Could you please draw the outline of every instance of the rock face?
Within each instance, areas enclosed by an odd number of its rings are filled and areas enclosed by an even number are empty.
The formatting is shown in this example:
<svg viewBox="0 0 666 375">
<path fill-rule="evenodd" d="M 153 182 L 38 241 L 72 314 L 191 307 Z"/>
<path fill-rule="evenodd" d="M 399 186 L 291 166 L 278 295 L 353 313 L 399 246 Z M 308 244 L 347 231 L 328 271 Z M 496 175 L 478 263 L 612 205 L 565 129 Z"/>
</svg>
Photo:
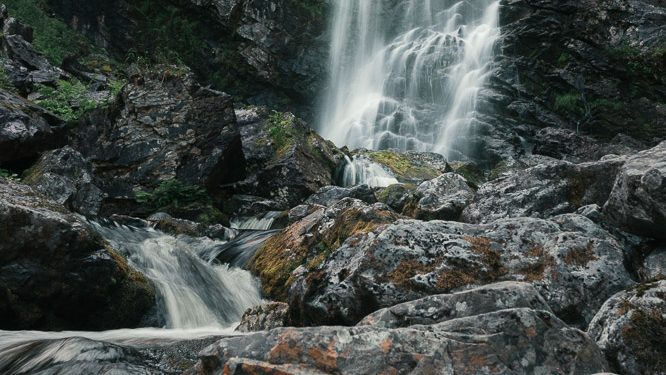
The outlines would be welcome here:
<svg viewBox="0 0 666 375">
<path fill-rule="evenodd" d="M 58 147 L 65 143 L 64 128 L 62 122 L 47 111 L 31 104 L 19 97 L 0 89 L 0 165 L 23 164 L 38 157 L 40 152 Z"/>
<path fill-rule="evenodd" d="M 639 285 L 634 288 L 616 294 L 605 303 L 592 321 L 588 330 L 590 337 L 596 341 L 605 354 L 614 371 L 629 374 L 662 374 L 666 366 L 666 280 L 662 280 Z"/>
<path fill-rule="evenodd" d="M 39 192 L 51 200 L 61 204 L 71 210 L 89 216 L 98 215 L 104 194 L 95 184 L 91 163 L 83 158 L 81 154 L 70 147 L 66 147 L 44 153 L 35 165 L 27 172 L 23 182 L 32 186 Z"/>
<path fill-rule="evenodd" d="M 314 210 L 288 227 L 283 231 L 266 241 L 251 260 L 248 266 L 262 281 L 262 289 L 267 296 L 280 300 L 286 300 L 287 292 L 293 280 L 292 272 L 301 270 L 305 273 L 314 269 L 342 244 L 347 238 L 357 234 L 370 232 L 378 227 L 395 221 L 399 216 L 384 205 L 380 204 L 368 205 L 357 199 L 346 198 L 329 207 L 315 206 Z"/>
<path fill-rule="evenodd" d="M 653 148 L 641 152 L 628 158 L 618 175 L 607 203 L 604 207 L 604 213 L 611 221 L 624 229 L 633 233 L 662 239 L 666 239 L 666 193 L 666 140 Z"/>
<path fill-rule="evenodd" d="M 484 225 L 473 225 L 453 222 L 402 220 L 393 225 L 383 226 L 369 233 L 352 237 L 309 273 L 293 275 L 294 281 L 289 293 L 292 321 L 307 325 L 334 324 L 355 324 L 364 316 L 378 309 L 434 294 L 439 294 L 465 287 L 505 280 L 530 282 L 543 296 L 553 311 L 565 321 L 583 326 L 589 322 L 603 302 L 614 293 L 634 283 L 624 268 L 622 246 L 613 236 L 583 216 L 568 214 L 546 220 L 530 218 L 507 219 Z"/>
<path fill-rule="evenodd" d="M 268 330 L 286 326 L 288 319 L 288 307 L 287 303 L 273 302 L 248 309 L 244 314 L 239 325 L 235 330 L 242 332 L 252 332 Z"/>
<path fill-rule="evenodd" d="M 236 127 L 232 100 L 228 95 L 199 86 L 189 72 L 170 66 L 162 66 L 154 72 L 148 72 L 141 76 L 134 77 L 134 81 L 124 88 L 121 95 L 119 108 L 93 112 L 82 121 L 79 128 L 75 146 L 83 155 L 92 160 L 96 173 L 104 183 L 101 187 L 109 196 L 110 200 L 132 197 L 135 189 L 151 190 L 161 181 L 176 179 L 185 184 L 205 187 L 212 194 L 218 192 L 220 185 L 243 179 L 245 165 L 240 135 Z"/>
<path fill-rule="evenodd" d="M 465 292 L 465 296 L 441 296 L 440 300 L 416 301 L 410 306 L 413 316 L 399 315 L 393 320 L 386 320 L 374 315 L 363 320 L 367 325 L 352 327 L 281 328 L 251 335 L 223 339 L 201 352 L 199 362 L 185 374 L 246 373 L 315 374 L 333 373 L 354 374 L 403 373 L 459 373 L 470 374 L 491 371 L 496 374 L 569 373 L 593 373 L 606 371 L 608 367 L 600 350 L 585 333 L 569 327 L 550 312 L 535 291 L 526 285 L 518 283 L 505 283 L 500 285 Z M 482 302 L 482 307 L 473 307 L 465 313 L 461 305 L 466 299 Z M 509 294 L 500 300 L 506 304 L 496 304 L 486 293 L 498 297 L 499 289 Z M 446 304 L 455 304 L 460 313 L 447 316 L 446 311 L 454 306 Z M 401 306 L 391 311 L 398 313 L 409 309 Z M 436 317 L 431 315 L 438 307 L 443 315 Z"/>
<path fill-rule="evenodd" d="M 234 193 L 255 195 L 271 199 L 288 208 L 299 204 L 323 187 L 333 185 L 336 168 L 343 156 L 341 152 L 331 143 L 320 137 L 301 120 L 289 113 L 272 112 L 263 107 L 252 107 L 235 112 L 242 137 L 243 150 L 247 160 L 249 173 L 248 178 L 232 187 Z"/>
<path fill-rule="evenodd" d="M 316 193 L 309 197 L 305 202 L 305 204 L 312 205 L 330 206 L 335 203 L 345 198 L 352 198 L 361 200 L 369 204 L 377 203 L 377 199 L 375 196 L 374 190 L 367 185 L 358 185 L 351 187 L 327 186 L 322 188 Z"/>
<path fill-rule="evenodd" d="M 154 289 L 142 275 L 131 269 L 122 257 L 106 245 L 104 241 L 75 216 L 29 187 L 0 178 L 0 231 L 3 239 L 0 243 L 0 329 L 79 330 L 102 330 L 137 326 L 143 317 L 154 305 Z"/>
<path fill-rule="evenodd" d="M 576 164 L 563 161 L 547 160 L 531 168 L 519 170 L 482 185 L 477 192 L 473 202 L 463 211 L 462 218 L 465 222 L 478 223 L 487 223 L 502 218 L 527 216 L 545 218 L 559 214 L 575 212 L 580 207 L 591 204 L 603 205 L 609 197 L 612 187 L 612 182 L 625 161 L 621 156 L 596 162 Z"/>
<path fill-rule="evenodd" d="M 535 144 L 533 150 L 535 154 L 543 155 L 576 163 L 592 161 L 596 161 L 606 155 L 612 154 L 617 155 L 624 155 L 633 153 L 641 149 L 646 148 L 641 143 L 627 136 L 620 134 L 612 139 L 609 144 L 605 144 L 596 140 L 591 137 L 577 134 L 574 130 L 548 127 L 540 130 L 535 135 L 534 140 Z"/>
<path fill-rule="evenodd" d="M 426 181 L 418 186 L 416 193 L 420 198 L 416 204 L 415 211 L 412 216 L 418 219 L 425 220 L 433 220 L 437 219 L 446 220 L 457 220 L 460 216 L 464 208 L 471 202 L 474 197 L 474 192 L 468 185 L 467 181 L 460 175 L 453 173 L 447 173 L 432 180 Z"/>
</svg>

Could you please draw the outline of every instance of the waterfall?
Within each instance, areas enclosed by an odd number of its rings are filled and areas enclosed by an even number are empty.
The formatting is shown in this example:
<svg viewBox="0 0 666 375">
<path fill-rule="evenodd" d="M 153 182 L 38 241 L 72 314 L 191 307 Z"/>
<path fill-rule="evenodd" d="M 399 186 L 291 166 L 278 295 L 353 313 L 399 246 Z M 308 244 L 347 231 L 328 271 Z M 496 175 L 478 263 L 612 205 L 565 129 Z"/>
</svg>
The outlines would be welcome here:
<svg viewBox="0 0 666 375">
<path fill-rule="evenodd" d="M 386 187 L 398 183 L 398 180 L 387 171 L 380 165 L 363 156 L 356 156 L 352 159 L 345 155 L 346 164 L 343 173 L 342 186 L 347 187 L 365 184 L 371 187 Z"/>
<path fill-rule="evenodd" d="M 466 153 L 467 139 L 472 133 L 475 122 L 477 95 L 488 77 L 492 62 L 494 44 L 499 36 L 499 0 L 472 0 L 455 2 L 444 0 L 336 0 L 331 33 L 329 87 L 324 99 L 319 126 L 320 133 L 337 144 L 355 148 L 433 151 L 450 157 L 457 153 Z"/>
<path fill-rule="evenodd" d="M 248 271 L 226 265 L 215 265 L 204 260 L 210 251 L 225 244 L 221 241 L 212 240 L 207 238 L 175 237 L 150 228 L 139 228 L 116 224 L 102 224 L 91 222 L 92 226 L 110 242 L 113 248 L 123 253 L 127 258 L 130 264 L 151 280 L 155 286 L 158 294 L 158 308 L 166 323 L 166 328 L 195 328 L 212 327 L 225 328 L 237 323 L 246 309 L 262 302 L 257 283 Z"/>
</svg>

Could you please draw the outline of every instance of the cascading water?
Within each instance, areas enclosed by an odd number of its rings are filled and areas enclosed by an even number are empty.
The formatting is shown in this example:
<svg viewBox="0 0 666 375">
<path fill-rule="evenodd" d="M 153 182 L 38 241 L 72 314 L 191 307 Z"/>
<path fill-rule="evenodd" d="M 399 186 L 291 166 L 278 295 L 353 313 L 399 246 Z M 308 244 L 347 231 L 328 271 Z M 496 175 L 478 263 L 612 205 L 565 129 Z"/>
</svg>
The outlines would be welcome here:
<svg viewBox="0 0 666 375">
<path fill-rule="evenodd" d="M 380 165 L 371 161 L 367 158 L 362 156 L 351 159 L 345 155 L 346 164 L 343 173 L 342 186 L 346 187 L 364 184 L 373 187 L 386 187 L 398 183 L 398 180 L 388 172 Z"/>
<path fill-rule="evenodd" d="M 330 85 L 324 100 L 319 129 L 323 136 L 333 140 L 336 144 L 362 148 L 432 151 L 451 157 L 456 153 L 465 153 L 467 140 L 475 121 L 477 95 L 485 82 L 490 70 L 495 42 L 499 36 L 498 20 L 499 0 L 468 0 L 455 2 L 444 0 L 336 0 L 334 6 L 334 14 L 330 52 Z"/>
</svg>

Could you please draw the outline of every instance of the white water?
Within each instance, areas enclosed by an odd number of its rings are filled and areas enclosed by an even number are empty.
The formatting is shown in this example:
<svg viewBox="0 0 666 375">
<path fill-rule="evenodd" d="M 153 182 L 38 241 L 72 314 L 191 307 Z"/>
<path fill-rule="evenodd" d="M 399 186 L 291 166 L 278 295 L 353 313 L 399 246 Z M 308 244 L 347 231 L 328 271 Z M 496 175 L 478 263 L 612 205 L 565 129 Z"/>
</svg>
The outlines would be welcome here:
<svg viewBox="0 0 666 375">
<path fill-rule="evenodd" d="M 381 149 L 394 148 L 402 150 L 433 151 L 451 157 L 454 152 L 466 152 L 467 138 L 472 132 L 475 120 L 477 96 L 484 84 L 491 68 L 494 44 L 499 36 L 498 18 L 499 0 L 469 0 L 456 2 L 445 0 L 335 0 L 330 53 L 330 84 L 323 105 L 319 128 L 321 134 L 338 144 L 356 148 Z"/>
<path fill-rule="evenodd" d="M 237 217 L 230 220 L 230 226 L 232 229 L 245 230 L 260 230 L 264 231 L 267 230 L 272 229 L 273 224 L 277 218 L 284 214 L 280 211 L 270 211 L 262 215 L 251 217 Z"/>
<path fill-rule="evenodd" d="M 345 156 L 346 163 L 343 174 L 342 186 L 347 187 L 365 184 L 371 187 L 386 187 L 398 183 L 398 180 L 387 171 L 380 165 L 363 156 L 350 159 L 349 157 Z"/>
</svg>

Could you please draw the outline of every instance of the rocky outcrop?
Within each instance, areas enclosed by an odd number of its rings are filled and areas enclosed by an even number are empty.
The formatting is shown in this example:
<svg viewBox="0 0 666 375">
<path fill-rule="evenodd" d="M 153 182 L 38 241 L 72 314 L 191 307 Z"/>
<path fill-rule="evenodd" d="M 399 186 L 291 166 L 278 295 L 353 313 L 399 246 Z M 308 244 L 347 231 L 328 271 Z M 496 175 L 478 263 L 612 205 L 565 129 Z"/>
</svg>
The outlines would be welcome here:
<svg viewBox="0 0 666 375">
<path fill-rule="evenodd" d="M 205 187 L 212 196 L 219 191 L 221 186 L 244 178 L 245 166 L 240 135 L 236 126 L 232 100 L 228 95 L 198 85 L 189 71 L 173 66 L 161 66 L 156 70 L 137 76 L 122 91 L 118 107 L 89 113 L 80 123 L 75 141 L 75 148 L 92 161 L 95 167 L 95 172 L 102 182 L 101 187 L 109 197 L 107 202 L 111 207 L 105 211 L 123 211 L 112 206 L 118 202 L 133 197 L 135 190 L 151 190 L 164 181 L 175 179 L 184 184 Z"/>
<path fill-rule="evenodd" d="M 276 302 L 266 303 L 249 309 L 244 313 L 240 323 L 236 330 L 242 332 L 250 332 L 263 331 L 286 326 L 288 321 L 288 306 L 286 303 Z"/>
<path fill-rule="evenodd" d="M 301 120 L 289 113 L 272 112 L 263 107 L 251 107 L 236 112 L 249 173 L 247 179 L 228 188 L 237 194 L 248 194 L 269 198 L 288 208 L 299 204 L 325 186 L 334 185 L 334 176 L 337 166 L 344 155 L 331 143 L 326 141 L 313 131 Z"/>
<path fill-rule="evenodd" d="M 430 296 L 381 309 L 363 318 L 357 325 L 371 325 L 376 327 L 395 328 L 417 325 L 430 325 L 454 319 L 484 314 L 502 309 L 519 308 L 529 308 L 534 310 L 551 311 L 545 301 L 531 284 L 518 282 L 501 282 L 456 293 Z"/>
<path fill-rule="evenodd" d="M 606 371 L 608 367 L 600 351 L 584 332 L 569 327 L 549 312 L 522 308 L 513 308 L 454 319 L 431 325 L 415 325 L 403 328 L 389 329 L 371 326 L 345 327 L 324 327 L 295 329 L 285 328 L 245 336 L 223 339 L 201 352 L 199 362 L 185 374 L 244 373 L 319 374 L 331 373 L 354 374 L 403 373 L 481 373 L 489 370 L 497 374 L 530 374 L 539 372 L 592 373 Z"/>
<path fill-rule="evenodd" d="M 304 277 L 310 271 L 315 269 L 348 238 L 361 233 L 367 233 L 381 226 L 391 223 L 400 217 L 383 204 L 368 205 L 357 199 L 346 198 L 329 207 L 316 206 L 315 210 L 292 224 L 283 231 L 266 241 L 259 249 L 249 263 L 248 268 L 252 271 L 261 279 L 263 292 L 268 296 L 280 300 L 286 300 L 288 290 L 293 281 L 293 272 L 300 273 Z"/>
<path fill-rule="evenodd" d="M 613 369 L 619 373 L 634 374 L 661 374 L 666 367 L 666 280 L 643 284 L 615 295 L 606 302 L 592 321 L 588 330 L 590 337 L 596 341 L 605 354 Z"/>
<path fill-rule="evenodd" d="M 609 144 L 598 141 L 591 137 L 579 134 L 572 130 L 559 128 L 547 127 L 536 132 L 534 139 L 535 144 L 532 151 L 536 154 L 543 155 L 576 163 L 592 161 L 596 161 L 607 155 L 625 155 L 633 153 L 645 148 L 644 145 L 630 137 L 620 134 L 614 137 Z"/>
<path fill-rule="evenodd" d="M 445 157 L 439 154 L 423 152 L 407 152 L 403 153 L 391 150 L 372 151 L 364 150 L 358 150 L 353 153 L 358 157 L 364 157 L 382 166 L 387 170 L 401 183 L 419 184 L 424 181 L 436 178 L 442 174 L 448 172 L 452 172 L 451 166 L 447 162 Z"/>
<path fill-rule="evenodd" d="M 358 185 L 356 186 L 348 187 L 330 186 L 326 186 L 322 188 L 306 200 L 304 204 L 311 205 L 329 206 L 345 198 L 352 198 L 361 200 L 369 204 L 377 203 L 377 199 L 375 195 L 374 190 L 367 185 Z"/>
<path fill-rule="evenodd" d="M 25 166 L 38 157 L 41 152 L 64 145 L 65 141 L 64 126 L 62 122 L 53 115 L 41 108 L 31 104 L 22 98 L 0 89 L 0 165 L 5 166 L 15 165 L 20 168 Z"/>
<path fill-rule="evenodd" d="M 473 202 L 463 211 L 462 218 L 465 222 L 477 223 L 487 223 L 502 218 L 527 216 L 545 218 L 559 214 L 575 212 L 580 207 L 591 204 L 604 205 L 610 194 L 612 187 L 612 182 L 625 161 L 623 157 L 612 157 L 601 161 L 578 164 L 550 159 L 543 160 L 537 165 L 527 169 L 517 170 L 485 184 L 479 188 Z"/>
<path fill-rule="evenodd" d="M 306 325 L 335 324 L 355 324 L 364 316 L 376 310 L 430 295 L 444 293 L 466 287 L 507 280 L 530 282 L 541 293 L 554 313 L 567 322 L 585 327 L 605 300 L 617 291 L 634 284 L 623 264 L 623 247 L 612 235 L 581 215 L 568 214 L 546 220 L 531 218 L 504 219 L 485 225 L 473 225 L 453 222 L 402 220 L 392 225 L 382 226 L 366 234 L 351 237 L 318 266 L 307 273 L 292 275 L 294 281 L 289 293 L 290 308 L 293 321 Z"/>
<path fill-rule="evenodd" d="M 0 243 L 0 324 L 2 329 L 77 330 L 100 330 L 131 327 L 136 327 L 144 316 L 154 305 L 154 289 L 143 276 L 131 268 L 123 258 L 111 248 L 83 222 L 60 205 L 49 200 L 29 187 L 0 178 L 0 233 L 3 239 Z"/>
<path fill-rule="evenodd" d="M 653 148 L 641 152 L 628 158 L 618 175 L 607 203 L 604 206 L 604 212 L 609 220 L 627 231 L 638 234 L 662 239 L 666 239 L 666 193 L 666 140 Z"/>
<path fill-rule="evenodd" d="M 85 159 L 81 154 L 70 147 L 70 146 L 44 153 L 35 165 L 26 172 L 23 182 L 34 187 L 39 192 L 55 202 L 64 206 L 73 211 L 89 216 L 96 216 L 99 212 L 104 194 L 95 184 L 91 163 Z"/>
<path fill-rule="evenodd" d="M 434 179 L 423 182 L 416 188 L 416 194 L 419 198 L 415 205 L 414 210 L 411 216 L 423 220 L 457 220 L 460 216 L 466 206 L 471 202 L 474 197 L 474 191 L 469 187 L 466 179 L 458 174 L 452 173 L 446 173 Z"/>
</svg>

